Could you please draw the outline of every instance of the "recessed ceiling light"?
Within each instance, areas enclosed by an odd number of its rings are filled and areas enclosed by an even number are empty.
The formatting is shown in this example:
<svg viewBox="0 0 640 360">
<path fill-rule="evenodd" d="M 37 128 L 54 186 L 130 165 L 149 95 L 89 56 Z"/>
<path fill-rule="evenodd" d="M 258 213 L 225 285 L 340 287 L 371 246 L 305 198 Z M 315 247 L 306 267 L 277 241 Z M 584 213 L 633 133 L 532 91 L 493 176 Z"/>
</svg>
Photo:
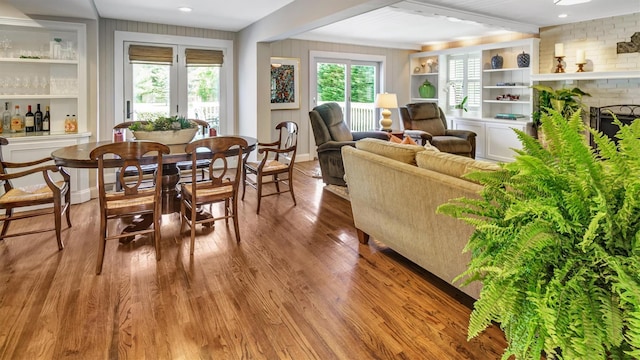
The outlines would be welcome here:
<svg viewBox="0 0 640 360">
<path fill-rule="evenodd" d="M 554 0 L 554 4 L 557 5 L 564 5 L 562 6 L 574 5 L 589 2 L 592 0 Z"/>
<path fill-rule="evenodd" d="M 191 12 L 192 10 L 192 8 L 188 7 L 179 7 L 181 8 L 177 8 L 182 12 Z"/>
<path fill-rule="evenodd" d="M 558 17 L 561 18 L 565 18 L 569 16 L 566 14 L 559 14 Z"/>
</svg>

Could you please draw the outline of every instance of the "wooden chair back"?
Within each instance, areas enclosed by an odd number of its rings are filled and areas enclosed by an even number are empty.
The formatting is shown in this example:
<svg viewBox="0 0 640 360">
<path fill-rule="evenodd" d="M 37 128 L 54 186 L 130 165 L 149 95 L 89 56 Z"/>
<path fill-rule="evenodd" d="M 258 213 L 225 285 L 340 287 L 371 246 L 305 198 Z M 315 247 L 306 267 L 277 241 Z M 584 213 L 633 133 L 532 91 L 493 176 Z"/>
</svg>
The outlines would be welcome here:
<svg viewBox="0 0 640 360">
<path fill-rule="evenodd" d="M 134 236 L 153 232 L 156 251 L 156 258 L 160 260 L 160 233 L 159 220 L 161 212 L 162 178 L 162 165 L 163 154 L 167 154 L 171 151 L 167 145 L 149 141 L 134 141 L 108 144 L 97 147 L 90 152 L 90 158 L 98 161 L 98 187 L 101 217 L 100 234 L 100 243 L 96 273 L 101 274 L 106 240 Z M 114 234 L 107 234 L 107 220 L 133 215 L 144 215 L 153 217 L 153 229 L 144 229 L 134 232 Z M 142 187 L 144 176 L 141 166 L 146 163 L 152 163 L 156 165 L 155 181 L 151 187 Z M 108 188 L 106 178 L 115 166 L 122 189 L 114 191 Z M 125 176 L 126 172 L 133 173 L 128 169 L 133 169 L 136 175 Z"/>
<path fill-rule="evenodd" d="M 191 255 L 193 253 L 196 225 L 210 223 L 223 219 L 233 219 L 237 243 L 240 239 L 237 211 L 237 197 L 240 180 L 242 176 L 243 152 L 248 146 L 247 141 L 239 137 L 229 136 L 216 136 L 196 140 L 186 145 L 185 152 L 191 155 L 192 169 L 192 177 L 195 178 L 197 169 L 195 164 L 203 158 L 202 154 L 208 154 L 209 164 L 206 178 L 201 181 L 181 185 L 181 208 L 182 226 L 189 224 L 191 232 Z M 225 214 L 221 216 L 214 216 L 198 219 L 197 208 L 204 205 L 223 201 L 225 205 Z M 235 164 L 238 168 L 233 168 L 231 164 Z"/>
</svg>

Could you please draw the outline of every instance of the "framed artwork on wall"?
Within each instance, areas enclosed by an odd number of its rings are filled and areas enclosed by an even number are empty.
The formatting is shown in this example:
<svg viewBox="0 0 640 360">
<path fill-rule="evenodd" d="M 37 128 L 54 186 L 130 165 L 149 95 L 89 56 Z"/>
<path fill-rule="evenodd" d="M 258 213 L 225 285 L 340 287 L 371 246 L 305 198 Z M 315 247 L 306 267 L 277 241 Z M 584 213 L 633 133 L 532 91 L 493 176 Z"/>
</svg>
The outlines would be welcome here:
<svg viewBox="0 0 640 360">
<path fill-rule="evenodd" d="M 271 98 L 271 110 L 290 109 L 299 109 L 300 105 L 300 80 L 299 70 L 300 62 L 299 58 L 271 57 L 270 75 Z"/>
</svg>

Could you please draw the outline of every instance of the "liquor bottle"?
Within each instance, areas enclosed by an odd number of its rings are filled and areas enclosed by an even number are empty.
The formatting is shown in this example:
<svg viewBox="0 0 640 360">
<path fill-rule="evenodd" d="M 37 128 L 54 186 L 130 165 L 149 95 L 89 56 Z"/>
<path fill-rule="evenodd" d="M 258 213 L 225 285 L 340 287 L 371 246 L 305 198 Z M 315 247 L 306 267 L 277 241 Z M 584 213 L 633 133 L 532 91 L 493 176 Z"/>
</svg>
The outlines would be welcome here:
<svg viewBox="0 0 640 360">
<path fill-rule="evenodd" d="M 26 133 L 31 133 L 35 132 L 35 119 L 34 115 L 32 111 L 31 105 L 28 105 L 28 110 L 26 114 L 25 115 L 25 119 L 24 123 Z"/>
<path fill-rule="evenodd" d="M 46 110 L 42 120 L 42 131 L 48 133 L 50 130 L 50 107 L 48 106 L 46 106 Z"/>
<path fill-rule="evenodd" d="M 42 131 L 42 128 L 43 114 L 40 108 L 40 104 L 37 104 L 37 109 L 35 113 L 34 112 L 35 127 L 35 131 L 38 132 Z"/>
<path fill-rule="evenodd" d="M 2 116 L 3 128 L 4 128 L 6 132 L 10 132 L 11 118 L 11 113 L 9 109 L 9 102 L 5 102 L 5 104 L 4 111 Z"/>
<path fill-rule="evenodd" d="M 20 109 L 19 105 L 15 105 L 15 110 L 13 115 L 11 119 L 11 123 L 10 128 L 11 132 L 22 132 L 24 129 L 23 119 L 20 113 Z"/>
</svg>

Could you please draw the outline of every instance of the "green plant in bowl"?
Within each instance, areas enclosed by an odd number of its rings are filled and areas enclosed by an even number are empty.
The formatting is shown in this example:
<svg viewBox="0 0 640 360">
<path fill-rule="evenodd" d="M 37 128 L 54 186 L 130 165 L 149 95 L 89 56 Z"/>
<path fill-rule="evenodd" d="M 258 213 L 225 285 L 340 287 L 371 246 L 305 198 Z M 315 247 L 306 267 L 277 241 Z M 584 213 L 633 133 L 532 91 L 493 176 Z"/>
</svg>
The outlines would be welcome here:
<svg viewBox="0 0 640 360">
<path fill-rule="evenodd" d="M 176 116 L 178 115 L 168 117 L 162 116 L 150 121 L 142 121 L 136 122 L 128 127 L 132 131 L 158 131 L 179 130 L 183 129 L 196 128 L 197 124 L 194 123 L 182 116 Z"/>
</svg>

